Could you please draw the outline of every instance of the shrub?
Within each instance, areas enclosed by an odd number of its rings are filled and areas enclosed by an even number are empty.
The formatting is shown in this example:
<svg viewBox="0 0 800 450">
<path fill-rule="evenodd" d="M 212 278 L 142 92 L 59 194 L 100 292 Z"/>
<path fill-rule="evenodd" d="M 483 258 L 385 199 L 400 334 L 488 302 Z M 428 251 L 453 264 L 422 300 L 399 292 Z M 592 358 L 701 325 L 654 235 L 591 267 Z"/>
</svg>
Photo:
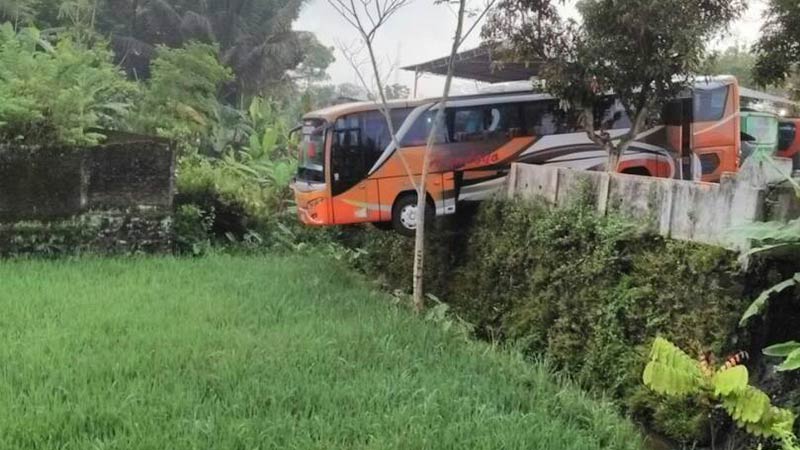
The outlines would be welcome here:
<svg viewBox="0 0 800 450">
<path fill-rule="evenodd" d="M 217 94 L 222 85 L 232 78 L 232 71 L 219 62 L 218 49 L 212 45 L 197 43 L 190 43 L 181 48 L 158 47 L 156 59 L 152 62 L 151 77 L 146 84 L 142 97 L 137 103 L 135 114 L 131 118 L 130 127 L 138 131 L 155 134 L 176 140 L 183 151 L 195 149 L 209 136 L 217 119 L 216 115 L 218 106 Z"/>
<path fill-rule="evenodd" d="M 77 44 L 68 38 L 63 38 L 52 44 L 43 39 L 37 30 L 30 28 L 18 32 L 9 24 L 0 25 L 0 140 L 31 144 L 95 145 L 104 137 L 93 130 L 99 127 L 118 128 L 137 90 L 136 84 L 127 81 L 124 76 L 112 62 L 112 53 L 101 44 L 90 47 Z"/>
<path fill-rule="evenodd" d="M 196 256 L 202 255 L 207 252 L 211 245 L 209 237 L 214 218 L 213 212 L 208 212 L 204 211 L 195 205 L 185 204 L 178 207 L 174 217 L 174 224 L 175 246 L 178 253 L 190 254 Z"/>
<path fill-rule="evenodd" d="M 178 175 L 179 200 L 183 203 L 192 203 L 209 213 L 213 213 L 215 219 L 212 229 L 217 235 L 223 235 L 240 239 L 253 232 L 272 234 L 276 223 L 293 216 L 292 192 L 289 185 L 296 170 L 295 144 L 290 137 L 286 119 L 273 102 L 256 97 L 247 112 L 240 112 L 240 118 L 234 133 L 226 133 L 219 127 L 214 128 L 213 140 L 218 143 L 216 150 L 219 155 L 207 156 L 197 152 L 185 156 L 181 159 Z"/>
</svg>

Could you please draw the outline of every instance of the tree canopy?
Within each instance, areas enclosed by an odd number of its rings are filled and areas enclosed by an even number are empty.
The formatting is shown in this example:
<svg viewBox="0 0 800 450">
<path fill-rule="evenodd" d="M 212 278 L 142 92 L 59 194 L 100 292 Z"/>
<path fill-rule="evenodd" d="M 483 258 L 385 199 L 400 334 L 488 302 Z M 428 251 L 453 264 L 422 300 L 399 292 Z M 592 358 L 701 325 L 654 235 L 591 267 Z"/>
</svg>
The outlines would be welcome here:
<svg viewBox="0 0 800 450">
<path fill-rule="evenodd" d="M 196 42 L 217 45 L 221 62 L 232 69 L 234 78 L 225 91 L 232 98 L 257 95 L 267 89 L 281 87 L 298 79 L 313 81 L 324 79 L 326 69 L 333 60 L 332 50 L 320 44 L 312 33 L 292 30 L 292 24 L 299 15 L 303 0 L 41 0 L 0 0 L 0 21 L 9 21 L 15 24 L 33 24 L 42 29 L 68 26 L 74 29 L 89 30 L 110 38 L 117 62 L 134 78 L 147 79 L 150 75 L 150 62 L 155 58 L 157 46 L 179 48 L 190 42 Z"/>
<path fill-rule="evenodd" d="M 115 50 L 124 67 L 146 73 L 155 46 L 179 47 L 190 41 L 218 44 L 222 62 L 233 69 L 235 76 L 236 92 L 251 95 L 286 81 L 286 72 L 301 67 L 312 77 L 332 62 L 331 50 L 319 44 L 313 34 L 292 31 L 292 24 L 298 17 L 303 0 L 210 0 L 201 2 L 186 0 L 105 0 L 100 29 L 111 34 Z"/>
<path fill-rule="evenodd" d="M 736 77 L 740 85 L 747 87 L 754 88 L 756 84 L 753 78 L 753 71 L 757 57 L 745 47 L 737 45 L 732 45 L 720 52 L 716 52 L 707 58 L 700 72 L 702 75 L 732 75 Z"/>
<path fill-rule="evenodd" d="M 643 127 L 649 113 L 689 85 L 706 57 L 706 42 L 722 30 L 746 8 L 743 0 L 582 0 L 576 5 L 582 21 L 561 18 L 553 0 L 501 0 L 483 28 L 483 39 L 502 50 L 508 60 L 538 61 L 541 65 L 541 77 L 546 83 L 546 89 L 570 106 L 583 110 L 585 126 L 590 139 L 610 152 L 609 170 L 613 170 L 621 154 Z M 632 120 L 631 130 L 619 140 L 614 139 L 602 129 L 596 132 L 592 106 L 610 92 L 614 93 Z"/>
<path fill-rule="evenodd" d="M 755 81 L 761 85 L 780 84 L 790 78 L 800 60 L 800 2 L 793 0 L 769 0 L 761 36 L 755 47 L 757 55 L 757 60 L 754 71 Z"/>
</svg>

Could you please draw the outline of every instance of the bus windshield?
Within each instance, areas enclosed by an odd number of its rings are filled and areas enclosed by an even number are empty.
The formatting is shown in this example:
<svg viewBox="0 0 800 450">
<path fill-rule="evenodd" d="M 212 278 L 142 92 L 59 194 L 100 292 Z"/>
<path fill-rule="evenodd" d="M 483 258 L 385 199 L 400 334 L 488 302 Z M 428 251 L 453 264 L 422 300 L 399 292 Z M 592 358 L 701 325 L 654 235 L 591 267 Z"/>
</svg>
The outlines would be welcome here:
<svg viewBox="0 0 800 450">
<path fill-rule="evenodd" d="M 778 126 L 777 119 L 774 117 L 760 115 L 758 116 L 751 116 L 746 118 L 746 132 L 755 138 L 757 144 L 761 145 L 766 144 L 775 144 L 778 136 Z"/>
<path fill-rule="evenodd" d="M 325 162 L 325 129 L 323 120 L 311 119 L 303 121 L 302 134 L 302 138 L 298 163 L 298 180 L 313 182 L 325 182 L 324 170 Z"/>
</svg>

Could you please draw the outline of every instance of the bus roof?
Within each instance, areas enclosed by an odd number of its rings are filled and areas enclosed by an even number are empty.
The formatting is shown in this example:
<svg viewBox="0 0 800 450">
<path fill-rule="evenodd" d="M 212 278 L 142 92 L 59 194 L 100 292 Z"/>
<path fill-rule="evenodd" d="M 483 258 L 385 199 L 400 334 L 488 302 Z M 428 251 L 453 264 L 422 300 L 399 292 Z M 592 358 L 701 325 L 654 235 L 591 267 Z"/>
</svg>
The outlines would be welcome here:
<svg viewBox="0 0 800 450">
<path fill-rule="evenodd" d="M 368 101 L 347 103 L 326 107 L 309 113 L 304 116 L 305 119 L 322 119 L 331 122 L 344 115 L 375 110 L 379 109 L 379 103 Z M 394 100 L 386 102 L 390 109 L 415 107 L 425 103 L 430 100 L 425 99 L 405 100 Z"/>
<path fill-rule="evenodd" d="M 795 106 L 800 106 L 800 104 L 789 99 L 743 87 L 740 87 L 740 96 L 747 98 L 764 101 L 786 105 Z"/>
<path fill-rule="evenodd" d="M 526 91 L 506 92 L 482 93 L 455 96 L 451 96 L 448 100 L 448 105 L 465 106 L 481 99 L 499 99 L 507 101 L 513 99 L 555 99 L 548 94 L 541 94 L 529 89 Z M 304 117 L 306 119 L 322 119 L 331 122 L 344 115 L 362 112 L 379 110 L 379 102 L 368 102 L 357 102 L 341 104 L 328 107 L 307 113 Z M 441 97 L 431 97 L 418 99 L 396 100 L 387 102 L 390 109 L 403 108 L 411 108 L 423 105 L 429 103 L 434 103 L 439 101 Z"/>
<path fill-rule="evenodd" d="M 554 99 L 550 94 L 535 93 L 530 82 L 515 82 L 511 83 L 504 83 L 496 89 L 492 89 L 474 94 L 453 96 L 448 99 L 448 106 L 467 106 L 480 103 L 484 99 L 495 99 L 501 101 L 539 100 Z M 379 109 L 379 103 L 366 101 L 335 105 L 311 112 L 304 116 L 305 119 L 321 119 L 331 122 L 344 115 L 375 110 Z M 794 106 L 800 106 L 800 104 L 784 98 L 746 88 L 740 86 L 740 96 L 753 99 Z M 710 88 L 735 83 L 737 78 L 729 75 L 719 75 L 715 76 L 697 76 L 694 84 L 695 88 Z M 395 100 L 387 102 L 390 109 L 416 107 L 424 104 L 437 102 L 439 98 L 434 97 L 430 98 Z"/>
</svg>

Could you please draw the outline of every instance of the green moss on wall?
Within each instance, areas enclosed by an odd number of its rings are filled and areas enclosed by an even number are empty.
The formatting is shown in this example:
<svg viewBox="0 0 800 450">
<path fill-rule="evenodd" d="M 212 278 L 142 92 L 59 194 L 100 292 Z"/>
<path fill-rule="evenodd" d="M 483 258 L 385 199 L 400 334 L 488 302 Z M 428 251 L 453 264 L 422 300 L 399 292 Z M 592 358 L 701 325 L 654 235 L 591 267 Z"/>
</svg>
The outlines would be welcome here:
<svg viewBox="0 0 800 450">
<path fill-rule="evenodd" d="M 111 254 L 151 253 L 163 253 L 171 251 L 173 231 L 172 217 L 158 213 L 150 214 L 139 212 L 133 214 L 128 211 L 115 210 L 113 211 L 93 211 L 69 218 L 49 221 L 30 221 L 0 224 L 0 256 L 6 257 L 21 256 L 58 256 L 88 253 Z"/>
</svg>

